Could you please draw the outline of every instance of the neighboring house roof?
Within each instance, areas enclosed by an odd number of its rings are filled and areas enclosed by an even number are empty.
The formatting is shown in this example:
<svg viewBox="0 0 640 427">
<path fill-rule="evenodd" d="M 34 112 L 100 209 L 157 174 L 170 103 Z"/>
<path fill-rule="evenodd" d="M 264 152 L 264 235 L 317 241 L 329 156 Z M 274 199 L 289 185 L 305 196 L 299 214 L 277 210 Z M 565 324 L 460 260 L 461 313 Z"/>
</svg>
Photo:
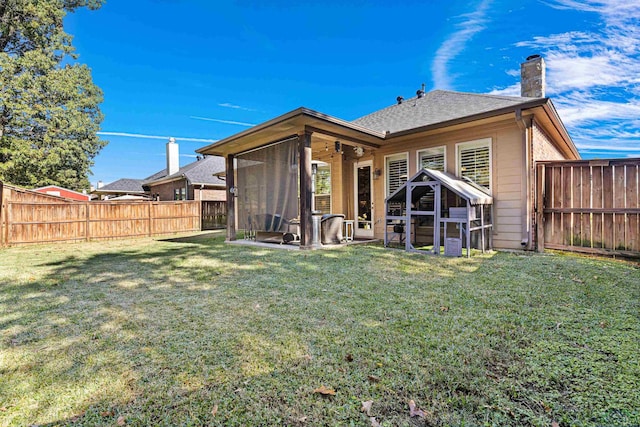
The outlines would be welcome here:
<svg viewBox="0 0 640 427">
<path fill-rule="evenodd" d="M 143 180 L 140 179 L 122 178 L 95 190 L 94 193 L 144 193 L 144 189 L 142 188 L 142 184 Z"/>
<path fill-rule="evenodd" d="M 166 170 L 161 171 L 141 181 L 143 186 L 149 186 L 182 179 L 186 179 L 190 185 L 203 185 L 224 187 L 226 184 L 224 180 L 220 178 L 219 173 L 225 171 L 225 162 L 224 158 L 216 156 L 205 156 L 205 157 L 182 167 L 174 174 L 170 175 L 166 175 Z"/>
<path fill-rule="evenodd" d="M 115 197 L 109 199 L 110 201 L 127 200 L 141 200 L 145 201 L 146 200 L 150 200 L 149 197 L 142 195 L 132 195 L 126 194 L 128 195 L 124 195 Z"/>
<path fill-rule="evenodd" d="M 62 187 L 55 185 L 49 185 L 41 187 L 32 190 L 40 193 L 47 194 L 60 197 L 70 198 L 78 200 L 89 200 L 90 198 L 89 194 L 82 193 Z"/>
<path fill-rule="evenodd" d="M 165 176 L 166 176 L 166 169 L 163 169 L 141 180 L 143 182 L 149 181 L 156 180 Z"/>
<path fill-rule="evenodd" d="M 546 101 L 546 98 L 511 97 L 435 90 L 425 94 L 421 97 L 415 97 L 377 111 L 357 119 L 352 122 L 376 131 L 393 133 L 477 115 L 507 108 L 513 108 L 521 104 L 525 105 L 537 101 Z"/>
</svg>

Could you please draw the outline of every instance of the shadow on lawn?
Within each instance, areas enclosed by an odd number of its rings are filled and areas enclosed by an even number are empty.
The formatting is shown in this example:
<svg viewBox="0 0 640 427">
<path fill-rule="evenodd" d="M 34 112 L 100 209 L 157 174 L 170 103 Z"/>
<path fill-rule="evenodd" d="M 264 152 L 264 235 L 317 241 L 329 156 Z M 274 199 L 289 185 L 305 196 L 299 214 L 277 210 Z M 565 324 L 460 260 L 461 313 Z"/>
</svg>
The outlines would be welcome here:
<svg viewBox="0 0 640 427">
<path fill-rule="evenodd" d="M 292 365 L 308 363 L 308 349 L 301 330 L 284 328 L 275 342 L 270 335 L 268 321 L 252 301 L 270 293 L 276 302 L 278 291 L 270 281 L 289 283 L 283 290 L 293 292 L 298 285 L 307 290 L 314 285 L 304 281 L 323 274 L 323 268 L 332 264 L 344 265 L 344 257 L 351 257 L 357 262 L 371 262 L 371 257 L 386 257 L 387 253 L 377 249 L 362 255 L 351 249 L 343 251 L 286 252 L 225 245 L 220 237 L 198 236 L 167 240 L 139 248 L 124 248 L 86 255 L 74 254 L 36 265 L 49 270 L 46 275 L 29 277 L 24 283 L 0 282 L 0 286 L 8 297 L 2 298 L 2 345 L 11 356 L 0 368 L 0 390 L 9 399 L 0 403 L 9 409 L 2 416 L 11 416 L 13 401 L 34 406 L 34 418 L 17 419 L 18 423 L 32 423 L 53 417 L 55 413 L 76 413 L 69 418 L 56 420 L 46 425 L 74 424 L 113 425 L 113 414 L 141 412 L 140 423 L 163 423 L 162 414 L 168 411 L 182 411 L 200 422 L 211 422 L 211 384 L 221 384 L 217 391 L 232 395 L 245 387 L 246 378 L 263 378 L 267 383 L 276 365 L 288 360 Z M 293 404 L 287 424 L 296 424 L 298 410 Z M 188 399 L 207 401 L 195 409 L 189 407 Z M 157 396 L 178 393 L 168 401 L 154 402 Z M 228 373 L 220 366 L 239 367 L 237 372 Z M 313 329 L 316 318 L 303 328 Z M 237 332 L 229 321 L 239 324 Z M 87 412 L 77 413 L 76 408 L 83 408 Z M 23 401 L 18 396 L 30 396 Z"/>
<path fill-rule="evenodd" d="M 12 402 L 31 395 L 20 404 L 34 406 L 31 418 L 17 419 L 15 423 L 32 424 L 40 420 L 55 420 L 48 424 L 113 425 L 121 414 L 130 425 L 193 424 L 222 425 L 244 419 L 260 425 L 302 425 L 305 415 L 315 415 L 317 424 L 348 424 L 354 420 L 366 421 L 353 397 L 377 396 L 378 412 L 398 422 L 409 398 L 431 404 L 434 413 L 462 413 L 449 424 L 474 424 L 485 411 L 496 424 L 519 424 L 508 411 L 521 411 L 523 424 L 552 420 L 543 403 L 570 414 L 574 404 L 568 387 L 575 378 L 558 371 L 558 358 L 566 357 L 567 348 L 585 357 L 598 356 L 598 365 L 578 365 L 579 359 L 567 359 L 577 367 L 605 369 L 609 360 L 586 347 L 571 347 L 586 332 L 573 321 L 582 315 L 595 340 L 608 331 L 597 324 L 610 307 L 622 307 L 624 302 L 606 295 L 606 288 L 585 287 L 584 262 L 557 264 L 549 258 L 503 254 L 465 259 L 452 259 L 384 250 L 380 245 L 348 247 L 330 251 L 285 251 L 223 244 L 223 236 L 215 233 L 105 249 L 100 252 L 70 255 L 38 265 L 49 272 L 21 283 L 0 282 L 2 348 L 8 355 L 0 370 L 0 395 L 10 396 L 0 404 L 9 409 L 0 416 L 11 416 Z M 337 386 L 339 396 L 325 400 L 313 396 L 312 389 L 322 384 Z M 440 419 L 432 419 L 433 425 L 448 423 Z M 76 414 L 62 420 L 59 413 Z M 399 383 L 388 384 L 385 374 Z M 602 306 L 592 307 L 593 296 Z M 367 374 L 382 380 L 369 382 Z M 210 414 L 217 403 L 219 415 Z M 555 326 L 563 321 L 567 330 Z M 399 345 L 405 353 L 395 354 Z M 354 362 L 344 361 L 350 353 Z M 345 415 L 337 408 L 349 408 Z"/>
</svg>

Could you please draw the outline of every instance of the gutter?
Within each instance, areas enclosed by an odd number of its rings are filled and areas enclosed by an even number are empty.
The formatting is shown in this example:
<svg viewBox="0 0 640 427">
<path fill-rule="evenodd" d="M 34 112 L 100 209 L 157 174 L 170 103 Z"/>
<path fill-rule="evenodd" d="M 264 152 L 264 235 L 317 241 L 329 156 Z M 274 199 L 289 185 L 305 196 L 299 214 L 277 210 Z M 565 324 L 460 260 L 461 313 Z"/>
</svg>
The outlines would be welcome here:
<svg viewBox="0 0 640 427">
<path fill-rule="evenodd" d="M 184 179 L 188 181 L 188 179 L 185 174 L 181 174 L 179 175 L 175 175 L 158 179 L 158 180 L 144 182 L 142 187 L 147 187 L 150 185 L 156 185 L 163 184 L 175 181 L 182 179 Z"/>
<path fill-rule="evenodd" d="M 522 248 L 527 250 L 531 249 L 532 236 L 531 235 L 531 211 L 532 207 L 531 198 L 531 189 L 532 181 L 531 177 L 532 171 L 532 138 L 531 134 L 532 122 L 532 118 L 523 118 L 521 108 L 517 108 L 515 112 L 515 119 L 518 126 L 522 133 L 522 138 L 523 160 L 522 167 L 525 174 L 522 184 L 522 194 L 525 199 L 523 216 L 524 220 L 521 236 L 521 244 Z"/>
</svg>

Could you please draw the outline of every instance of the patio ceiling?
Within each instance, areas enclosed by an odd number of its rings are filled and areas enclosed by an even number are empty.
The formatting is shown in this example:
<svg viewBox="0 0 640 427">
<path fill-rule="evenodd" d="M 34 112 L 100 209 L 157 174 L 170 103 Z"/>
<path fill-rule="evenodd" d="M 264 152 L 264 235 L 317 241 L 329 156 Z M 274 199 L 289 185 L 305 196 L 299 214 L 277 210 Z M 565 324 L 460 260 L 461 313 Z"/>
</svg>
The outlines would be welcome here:
<svg viewBox="0 0 640 427">
<path fill-rule="evenodd" d="M 197 150 L 198 153 L 212 155 L 226 156 L 230 154 L 236 154 L 250 150 L 296 135 L 307 132 L 312 132 L 312 144 L 323 144 L 339 140 L 344 144 L 372 148 L 378 148 L 384 140 L 384 133 L 371 130 L 347 121 L 305 108 L 300 108 L 261 124 Z"/>
</svg>

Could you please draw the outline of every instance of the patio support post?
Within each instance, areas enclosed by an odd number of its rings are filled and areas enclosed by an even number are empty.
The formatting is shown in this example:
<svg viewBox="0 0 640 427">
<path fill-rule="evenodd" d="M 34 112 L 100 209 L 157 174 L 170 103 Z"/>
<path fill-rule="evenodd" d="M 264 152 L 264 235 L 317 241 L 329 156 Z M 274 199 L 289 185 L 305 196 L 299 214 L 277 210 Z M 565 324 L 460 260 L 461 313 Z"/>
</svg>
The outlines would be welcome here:
<svg viewBox="0 0 640 427">
<path fill-rule="evenodd" d="M 311 162 L 312 158 L 311 139 L 312 132 L 305 131 L 298 134 L 299 164 L 300 171 L 299 175 L 300 179 L 300 198 L 299 202 L 300 222 L 300 248 L 310 249 L 312 242 L 312 194 L 311 190 L 312 182 L 312 166 Z"/>
<path fill-rule="evenodd" d="M 228 154 L 226 158 L 226 189 L 227 211 L 227 230 L 226 241 L 232 241 L 236 240 L 236 229 L 235 206 L 235 198 L 236 190 L 235 185 L 234 154 Z"/>
</svg>

